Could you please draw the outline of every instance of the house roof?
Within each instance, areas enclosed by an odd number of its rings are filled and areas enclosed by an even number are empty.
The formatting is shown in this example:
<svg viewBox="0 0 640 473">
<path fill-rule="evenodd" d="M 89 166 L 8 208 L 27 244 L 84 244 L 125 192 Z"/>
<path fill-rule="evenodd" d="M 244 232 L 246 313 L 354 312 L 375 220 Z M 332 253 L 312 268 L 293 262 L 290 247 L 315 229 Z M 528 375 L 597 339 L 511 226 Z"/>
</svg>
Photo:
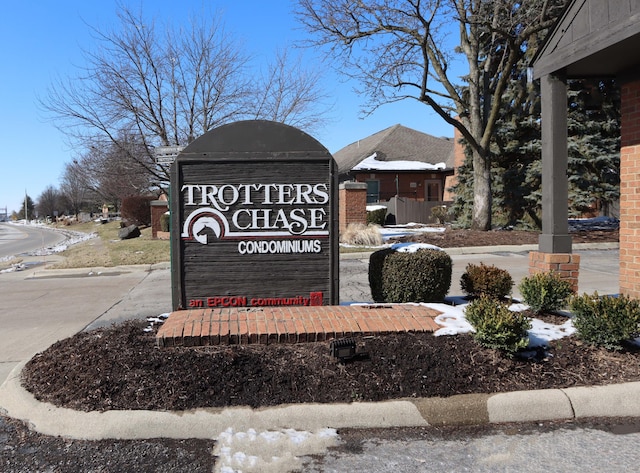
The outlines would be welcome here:
<svg viewBox="0 0 640 473">
<path fill-rule="evenodd" d="M 382 162 L 407 161 L 418 162 L 435 165 L 440 169 L 453 168 L 453 154 L 454 140 L 450 138 L 438 138 L 422 132 L 397 124 L 351 144 L 338 151 L 333 155 L 338 167 L 338 174 L 346 174 L 366 159 L 375 157 L 375 161 Z"/>
<path fill-rule="evenodd" d="M 564 68 L 567 77 L 614 76 L 636 67 L 638 63 L 637 54 L 632 53 L 640 49 L 640 1 L 602 0 L 573 0 L 567 4 L 566 8 L 533 59 L 534 77 L 536 79 Z"/>
</svg>

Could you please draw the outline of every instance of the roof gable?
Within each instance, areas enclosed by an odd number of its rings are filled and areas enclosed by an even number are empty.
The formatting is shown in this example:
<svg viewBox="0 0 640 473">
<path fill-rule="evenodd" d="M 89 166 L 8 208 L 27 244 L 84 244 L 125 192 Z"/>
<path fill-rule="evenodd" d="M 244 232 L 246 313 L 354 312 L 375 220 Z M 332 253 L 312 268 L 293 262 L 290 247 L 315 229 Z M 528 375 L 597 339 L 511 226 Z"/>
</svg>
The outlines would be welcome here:
<svg viewBox="0 0 640 473">
<path fill-rule="evenodd" d="M 637 62 L 634 52 L 640 45 L 640 0 L 573 0 L 568 6 L 548 36 L 533 62 L 535 78 L 566 68 L 568 77 L 576 77 L 614 75 L 634 66 Z"/>
<path fill-rule="evenodd" d="M 374 156 L 377 161 L 416 161 L 436 165 L 443 162 L 450 168 L 453 157 L 453 139 L 440 138 L 397 124 L 351 144 L 334 153 L 334 158 L 338 166 L 338 174 L 345 174 L 367 158 Z"/>
</svg>

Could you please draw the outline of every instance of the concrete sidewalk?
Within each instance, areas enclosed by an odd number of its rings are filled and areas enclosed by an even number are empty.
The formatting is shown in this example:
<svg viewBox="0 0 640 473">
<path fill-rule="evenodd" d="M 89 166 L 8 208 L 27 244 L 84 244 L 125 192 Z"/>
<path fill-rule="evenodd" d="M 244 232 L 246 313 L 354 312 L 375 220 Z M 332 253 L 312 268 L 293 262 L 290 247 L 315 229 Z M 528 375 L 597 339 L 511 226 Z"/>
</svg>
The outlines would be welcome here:
<svg viewBox="0 0 640 473">
<path fill-rule="evenodd" d="M 380 427 L 434 425 L 462 423 L 509 422 L 608 416 L 640 416 L 640 382 L 620 385 L 484 395 L 467 395 L 441 399 L 414 399 L 383 402 L 330 405 L 296 405 L 254 410 L 249 408 L 203 409 L 187 412 L 116 411 L 83 413 L 38 402 L 19 385 L 20 371 L 26 361 L 55 342 L 81 331 L 132 318 L 146 318 L 170 311 L 170 272 L 167 265 L 52 271 L 35 266 L 20 272 L 0 274 L 0 285 L 3 303 L 0 307 L 0 383 L 6 380 L 0 387 L 0 407 L 7 415 L 30 422 L 37 431 L 47 434 L 89 439 L 106 438 L 196 437 L 213 438 L 226 428 L 279 428 L 313 429 L 321 427 Z M 510 272 L 516 285 L 528 272 L 528 251 L 536 247 L 501 247 L 488 249 L 450 249 L 454 267 L 450 295 L 460 294 L 459 280 L 468 263 L 493 264 Z M 581 254 L 579 292 L 613 294 L 618 292 L 618 249 L 582 248 L 576 245 L 575 251 Z M 341 301 L 370 301 L 367 278 L 368 254 L 341 254 Z"/>
</svg>

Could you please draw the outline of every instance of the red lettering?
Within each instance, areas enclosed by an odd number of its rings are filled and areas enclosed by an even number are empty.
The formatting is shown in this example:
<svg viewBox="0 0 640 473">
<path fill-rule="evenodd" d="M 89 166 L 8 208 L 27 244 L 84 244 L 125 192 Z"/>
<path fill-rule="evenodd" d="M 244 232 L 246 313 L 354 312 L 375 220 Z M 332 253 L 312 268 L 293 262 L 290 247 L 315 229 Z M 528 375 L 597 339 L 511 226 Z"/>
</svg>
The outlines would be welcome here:
<svg viewBox="0 0 640 473">
<path fill-rule="evenodd" d="M 204 305 L 202 300 L 198 299 L 192 299 L 191 301 L 190 299 L 188 306 L 191 307 L 203 307 Z"/>
<path fill-rule="evenodd" d="M 243 307 L 247 306 L 247 298 L 243 296 L 216 296 L 207 298 L 207 307 Z M 253 306 L 253 300 L 252 303 Z"/>
</svg>

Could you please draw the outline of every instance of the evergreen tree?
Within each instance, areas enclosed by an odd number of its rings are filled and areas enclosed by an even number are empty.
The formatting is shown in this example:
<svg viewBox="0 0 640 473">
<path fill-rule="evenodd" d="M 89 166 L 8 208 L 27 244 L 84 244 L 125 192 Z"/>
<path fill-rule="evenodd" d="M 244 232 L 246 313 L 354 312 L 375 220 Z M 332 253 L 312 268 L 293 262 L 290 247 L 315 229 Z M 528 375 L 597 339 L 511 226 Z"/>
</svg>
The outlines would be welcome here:
<svg viewBox="0 0 640 473">
<path fill-rule="evenodd" d="M 26 195 L 24 200 L 20 209 L 17 213 L 17 219 L 20 220 L 24 219 L 31 220 L 35 218 L 35 206 L 33 201 L 30 196 Z M 26 204 L 26 209 L 27 213 L 25 218 L 25 202 Z"/>
<path fill-rule="evenodd" d="M 518 226 L 526 228 L 541 228 L 541 153 L 540 98 L 539 84 L 527 81 L 526 68 L 538 46 L 533 41 L 522 61 L 514 68 L 510 86 L 502 98 L 504 104 L 492 141 L 492 218 L 496 226 Z M 596 211 L 608 215 L 612 205 L 619 199 L 619 151 L 620 141 L 619 90 L 614 80 L 584 80 L 568 81 L 568 132 L 569 212 L 571 216 L 579 216 L 585 212 Z M 474 178 L 466 165 L 458 170 L 458 183 L 454 190 L 456 194 L 453 209 L 461 226 L 468 226 L 471 214 L 469 195 Z"/>
<path fill-rule="evenodd" d="M 568 86 L 568 99 L 569 103 L 568 122 L 569 206 L 570 216 L 576 216 L 593 211 L 606 215 L 610 214 L 612 205 L 620 198 L 620 178 L 619 174 L 620 158 L 620 90 L 613 79 L 605 80 L 591 80 L 571 81 Z"/>
</svg>

